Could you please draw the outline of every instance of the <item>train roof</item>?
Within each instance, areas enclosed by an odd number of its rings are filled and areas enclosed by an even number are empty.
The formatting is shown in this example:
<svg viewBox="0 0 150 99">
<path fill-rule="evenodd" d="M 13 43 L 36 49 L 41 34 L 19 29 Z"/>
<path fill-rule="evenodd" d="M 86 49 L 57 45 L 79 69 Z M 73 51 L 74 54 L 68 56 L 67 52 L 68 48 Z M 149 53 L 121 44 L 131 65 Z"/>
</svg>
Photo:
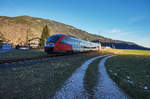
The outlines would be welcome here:
<svg viewBox="0 0 150 99">
<path fill-rule="evenodd" d="M 53 36 L 67 36 L 64 34 L 52 34 L 54 35 L 50 35 Z"/>
<path fill-rule="evenodd" d="M 76 38 L 76 37 L 70 35 L 62 34 L 54 34 L 50 36 L 60 36 L 58 37 L 63 36 L 67 36 L 71 37 Z"/>
</svg>

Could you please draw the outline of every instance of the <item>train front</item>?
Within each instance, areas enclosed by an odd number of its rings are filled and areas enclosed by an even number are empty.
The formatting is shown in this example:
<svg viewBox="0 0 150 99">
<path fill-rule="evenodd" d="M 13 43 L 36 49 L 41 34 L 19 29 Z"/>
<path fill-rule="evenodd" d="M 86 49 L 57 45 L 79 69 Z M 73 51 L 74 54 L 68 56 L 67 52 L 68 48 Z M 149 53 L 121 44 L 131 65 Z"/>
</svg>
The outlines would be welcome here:
<svg viewBox="0 0 150 99">
<path fill-rule="evenodd" d="M 54 50 L 54 48 L 57 42 L 62 35 L 55 34 L 57 35 L 53 35 L 49 37 L 48 38 L 45 43 L 44 51 L 48 53 L 52 53 Z"/>
</svg>

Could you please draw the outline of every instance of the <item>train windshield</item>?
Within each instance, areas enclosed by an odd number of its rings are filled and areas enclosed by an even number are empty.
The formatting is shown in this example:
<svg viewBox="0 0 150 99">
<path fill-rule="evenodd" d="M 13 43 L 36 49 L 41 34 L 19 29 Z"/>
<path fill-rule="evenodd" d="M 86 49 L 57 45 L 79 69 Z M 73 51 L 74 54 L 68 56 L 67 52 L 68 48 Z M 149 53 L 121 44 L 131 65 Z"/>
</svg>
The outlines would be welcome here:
<svg viewBox="0 0 150 99">
<path fill-rule="evenodd" d="M 57 35 L 52 35 L 54 36 L 50 36 L 47 40 L 47 44 L 48 43 L 52 42 L 50 43 L 56 43 L 59 39 L 61 36 Z"/>
</svg>

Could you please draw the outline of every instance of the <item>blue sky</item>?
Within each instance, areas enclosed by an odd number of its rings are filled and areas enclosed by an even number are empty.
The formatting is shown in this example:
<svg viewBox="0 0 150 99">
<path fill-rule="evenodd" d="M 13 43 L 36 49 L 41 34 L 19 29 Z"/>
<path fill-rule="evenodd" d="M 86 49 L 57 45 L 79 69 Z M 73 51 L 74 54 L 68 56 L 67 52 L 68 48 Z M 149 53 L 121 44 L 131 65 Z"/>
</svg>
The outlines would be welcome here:
<svg viewBox="0 0 150 99">
<path fill-rule="evenodd" d="M 114 39 L 128 41 L 137 43 L 146 47 L 150 47 L 150 0 L 0 0 L 0 16 L 16 16 L 27 15 L 36 17 L 40 17 L 53 20 L 67 24 L 71 25 L 78 28 L 94 34 L 102 35 L 102 36 Z"/>
</svg>

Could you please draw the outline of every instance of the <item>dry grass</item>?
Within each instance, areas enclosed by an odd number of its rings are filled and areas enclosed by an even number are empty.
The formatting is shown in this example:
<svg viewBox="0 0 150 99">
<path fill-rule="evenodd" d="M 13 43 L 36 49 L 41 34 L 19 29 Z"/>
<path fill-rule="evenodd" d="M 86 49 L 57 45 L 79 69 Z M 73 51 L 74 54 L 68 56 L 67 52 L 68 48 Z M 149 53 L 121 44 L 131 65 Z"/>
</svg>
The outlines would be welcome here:
<svg viewBox="0 0 150 99">
<path fill-rule="evenodd" d="M 119 55 L 147 55 L 145 56 L 150 55 L 150 50 L 127 50 L 123 49 L 125 50 L 117 49 L 104 49 L 100 52 L 103 53 L 107 53 Z"/>
<path fill-rule="evenodd" d="M 9 59 L 22 58 L 28 58 L 42 56 L 47 56 L 47 55 L 44 51 L 40 50 L 13 50 L 5 53 L 1 53 L 0 55 L 0 59 Z"/>
<path fill-rule="evenodd" d="M 90 96 L 89 98 L 91 99 L 95 98 L 93 97 L 94 95 L 94 88 L 96 85 L 98 81 L 98 77 L 100 76 L 99 73 L 98 64 L 102 58 L 98 59 L 97 59 L 91 63 L 86 71 L 84 78 L 84 86 Z"/>
<path fill-rule="evenodd" d="M 97 56 L 98 54 L 91 53 L 93 54 L 75 55 L 72 57 L 73 56 L 68 56 L 64 58 L 53 60 L 49 60 L 48 62 L 40 63 L 31 66 L 20 68 L 16 68 L 9 70 L 0 70 L 0 97 L 4 99 L 44 99 L 52 97 L 59 88 L 61 88 L 61 86 L 64 82 L 66 80 L 70 77 L 77 67 L 78 68 L 83 63 L 90 58 Z"/>
</svg>

